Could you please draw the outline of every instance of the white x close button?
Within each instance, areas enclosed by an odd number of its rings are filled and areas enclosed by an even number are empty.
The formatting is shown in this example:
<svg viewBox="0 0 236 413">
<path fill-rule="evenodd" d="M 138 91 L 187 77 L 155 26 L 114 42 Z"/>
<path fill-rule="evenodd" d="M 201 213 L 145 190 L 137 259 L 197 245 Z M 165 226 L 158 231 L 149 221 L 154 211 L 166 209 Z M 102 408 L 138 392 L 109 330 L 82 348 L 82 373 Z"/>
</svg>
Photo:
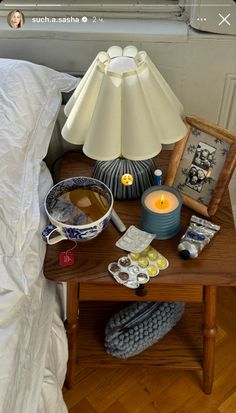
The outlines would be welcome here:
<svg viewBox="0 0 236 413">
<path fill-rule="evenodd" d="M 229 26 L 231 25 L 229 21 L 227 20 L 230 16 L 231 15 L 230 13 L 226 16 L 225 17 L 223 16 L 219 13 L 218 14 L 221 19 L 222 19 L 218 25 L 220 26 L 224 23 L 225 23 Z"/>
</svg>

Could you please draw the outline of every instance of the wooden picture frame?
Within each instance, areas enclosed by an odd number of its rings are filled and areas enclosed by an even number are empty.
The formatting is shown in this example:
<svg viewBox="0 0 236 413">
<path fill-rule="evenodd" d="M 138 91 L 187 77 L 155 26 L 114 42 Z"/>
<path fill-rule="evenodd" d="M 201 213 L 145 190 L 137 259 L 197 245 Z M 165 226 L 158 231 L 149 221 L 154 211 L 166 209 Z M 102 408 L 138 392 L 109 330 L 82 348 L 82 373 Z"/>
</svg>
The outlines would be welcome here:
<svg viewBox="0 0 236 413">
<path fill-rule="evenodd" d="M 225 129 L 200 118 L 194 117 L 186 117 L 185 121 L 188 129 L 188 133 L 181 141 L 177 142 L 174 148 L 169 165 L 165 181 L 165 185 L 174 186 L 180 191 L 185 205 L 206 217 L 210 217 L 214 215 L 220 203 L 234 170 L 236 163 L 236 136 Z"/>
</svg>

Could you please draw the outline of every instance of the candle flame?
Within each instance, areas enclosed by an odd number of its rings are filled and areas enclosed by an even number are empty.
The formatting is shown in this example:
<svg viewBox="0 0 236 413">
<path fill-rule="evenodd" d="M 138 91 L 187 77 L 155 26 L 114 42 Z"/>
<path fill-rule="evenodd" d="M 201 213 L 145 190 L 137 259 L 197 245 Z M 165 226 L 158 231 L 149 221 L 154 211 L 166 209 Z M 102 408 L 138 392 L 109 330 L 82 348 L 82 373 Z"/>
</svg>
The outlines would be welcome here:
<svg viewBox="0 0 236 413">
<path fill-rule="evenodd" d="M 168 199 L 163 195 L 165 194 L 161 194 L 160 198 L 156 200 L 155 204 L 157 208 L 160 208 L 161 210 L 165 210 L 167 207 L 168 209 L 169 203 Z"/>
</svg>

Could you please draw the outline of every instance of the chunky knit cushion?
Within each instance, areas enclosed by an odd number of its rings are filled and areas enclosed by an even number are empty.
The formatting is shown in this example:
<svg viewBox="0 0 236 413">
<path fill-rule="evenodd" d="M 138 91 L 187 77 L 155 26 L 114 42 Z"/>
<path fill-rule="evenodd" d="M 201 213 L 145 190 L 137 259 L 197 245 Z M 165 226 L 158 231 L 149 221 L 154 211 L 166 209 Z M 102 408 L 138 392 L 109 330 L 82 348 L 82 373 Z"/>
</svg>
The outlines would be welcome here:
<svg viewBox="0 0 236 413">
<path fill-rule="evenodd" d="M 181 318 L 184 312 L 185 304 L 180 302 L 136 302 L 116 313 L 108 322 L 105 331 L 105 347 L 107 353 L 119 358 L 129 358 L 141 352 L 161 339 L 164 335 L 170 331 Z"/>
</svg>

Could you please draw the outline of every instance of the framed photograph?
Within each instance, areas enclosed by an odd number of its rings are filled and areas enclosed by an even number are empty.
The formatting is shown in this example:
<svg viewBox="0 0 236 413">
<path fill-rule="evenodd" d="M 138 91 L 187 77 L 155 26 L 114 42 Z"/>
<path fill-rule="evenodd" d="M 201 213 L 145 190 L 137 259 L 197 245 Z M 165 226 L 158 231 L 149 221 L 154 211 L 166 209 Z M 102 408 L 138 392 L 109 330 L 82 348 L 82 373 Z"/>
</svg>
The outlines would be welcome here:
<svg viewBox="0 0 236 413">
<path fill-rule="evenodd" d="M 169 165 L 165 182 L 169 186 L 174 186 L 180 191 L 183 198 L 183 203 L 197 212 L 205 216 L 210 217 L 214 215 L 219 205 L 230 180 L 236 164 L 236 136 L 231 133 L 227 130 L 202 119 L 195 117 L 186 117 L 186 123 L 188 130 L 187 136 L 185 137 L 175 145 Z"/>
</svg>

